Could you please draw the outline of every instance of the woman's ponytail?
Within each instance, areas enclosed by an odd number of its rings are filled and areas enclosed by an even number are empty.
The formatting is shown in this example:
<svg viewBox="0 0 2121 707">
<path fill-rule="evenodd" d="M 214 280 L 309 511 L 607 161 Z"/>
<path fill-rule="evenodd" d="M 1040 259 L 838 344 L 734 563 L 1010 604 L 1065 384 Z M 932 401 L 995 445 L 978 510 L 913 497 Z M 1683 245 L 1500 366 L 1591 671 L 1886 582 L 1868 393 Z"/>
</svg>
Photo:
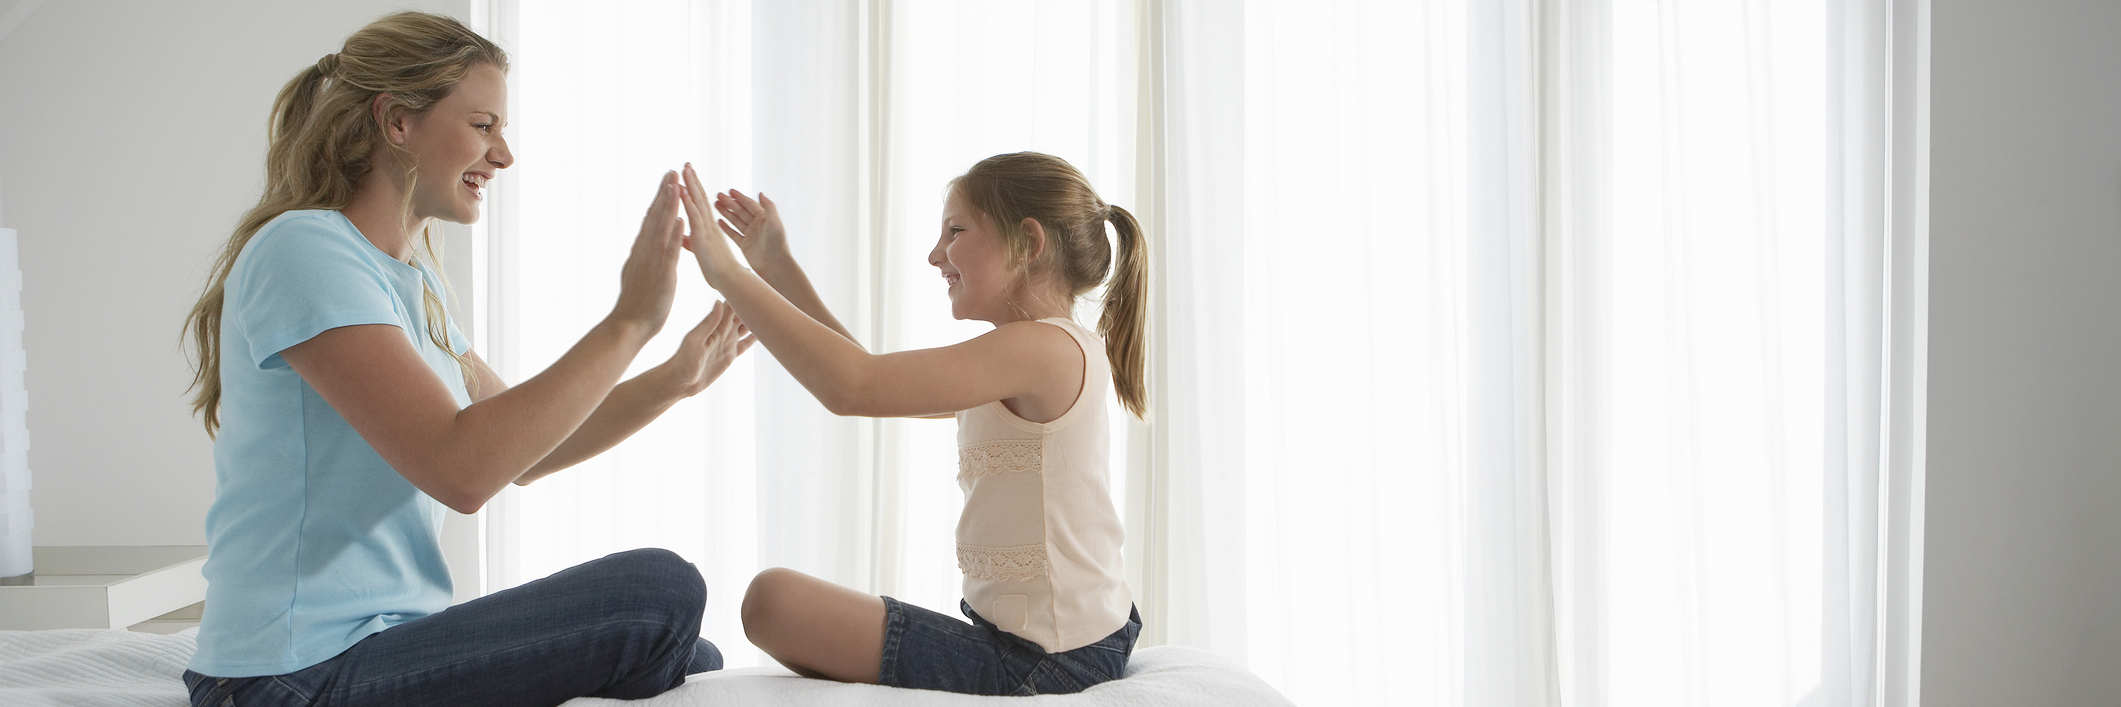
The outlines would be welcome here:
<svg viewBox="0 0 2121 707">
<path fill-rule="evenodd" d="M 375 98 L 388 93 L 391 107 L 415 113 L 428 110 L 477 66 L 488 65 L 507 71 L 507 53 L 449 16 L 417 12 L 399 12 L 379 19 L 349 36 L 339 52 L 327 55 L 297 73 L 275 97 L 269 121 L 264 191 L 258 203 L 243 215 L 216 260 L 208 280 L 186 320 L 183 337 L 195 353 L 192 410 L 200 415 L 210 437 L 217 432 L 221 385 L 219 340 L 227 279 L 242 248 L 265 225 L 288 210 L 343 209 L 350 203 L 362 178 L 371 168 L 371 151 L 387 145 L 373 112 Z M 476 385 L 476 367 L 449 343 L 442 299 L 431 290 L 423 297 L 430 339 L 457 361 L 468 388 Z M 425 229 L 422 242 L 438 276 L 443 269 L 429 229 Z"/>
<path fill-rule="evenodd" d="M 1139 222 L 1121 206 L 1109 206 L 1109 219 L 1117 236 L 1114 270 L 1105 292 L 1103 312 L 1099 324 L 1100 334 L 1105 340 L 1116 392 L 1123 406 L 1138 418 L 1145 418 L 1147 409 L 1145 375 L 1147 272 L 1147 249 Z"/>
</svg>

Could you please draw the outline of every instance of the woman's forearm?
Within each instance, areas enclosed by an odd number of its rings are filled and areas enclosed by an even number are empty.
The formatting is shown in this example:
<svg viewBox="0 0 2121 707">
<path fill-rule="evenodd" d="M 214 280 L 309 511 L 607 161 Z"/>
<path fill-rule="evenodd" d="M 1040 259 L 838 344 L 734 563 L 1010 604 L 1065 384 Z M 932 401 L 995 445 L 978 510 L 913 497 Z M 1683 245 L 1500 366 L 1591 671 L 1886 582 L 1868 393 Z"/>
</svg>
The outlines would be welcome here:
<svg viewBox="0 0 2121 707">
<path fill-rule="evenodd" d="M 476 509 L 578 433 L 580 428 L 605 402 L 619 378 L 654 332 L 634 322 L 609 318 L 600 323 L 550 367 L 522 383 L 458 411 L 447 435 L 434 446 L 432 457 L 438 471 L 456 479 L 457 499 L 440 499 L 454 508 L 467 503 Z"/>
<path fill-rule="evenodd" d="M 665 412 L 683 397 L 672 392 L 674 387 L 654 379 L 665 372 L 661 366 L 617 385 L 578 428 L 546 456 L 514 481 L 520 486 L 548 475 L 569 468 L 601 453 L 629 438 Z"/>
</svg>

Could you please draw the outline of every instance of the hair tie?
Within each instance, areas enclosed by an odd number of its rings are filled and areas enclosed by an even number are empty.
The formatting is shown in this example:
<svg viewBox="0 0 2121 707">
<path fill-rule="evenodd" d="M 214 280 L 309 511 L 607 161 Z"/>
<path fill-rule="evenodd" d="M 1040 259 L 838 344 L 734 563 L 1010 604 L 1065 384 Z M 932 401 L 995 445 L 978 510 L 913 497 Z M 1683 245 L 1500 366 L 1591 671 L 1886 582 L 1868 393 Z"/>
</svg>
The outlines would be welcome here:
<svg viewBox="0 0 2121 707">
<path fill-rule="evenodd" d="M 320 73 L 327 76 L 334 75 L 339 64 L 339 58 L 338 54 L 334 53 L 326 55 L 317 61 L 316 66 Z"/>
</svg>

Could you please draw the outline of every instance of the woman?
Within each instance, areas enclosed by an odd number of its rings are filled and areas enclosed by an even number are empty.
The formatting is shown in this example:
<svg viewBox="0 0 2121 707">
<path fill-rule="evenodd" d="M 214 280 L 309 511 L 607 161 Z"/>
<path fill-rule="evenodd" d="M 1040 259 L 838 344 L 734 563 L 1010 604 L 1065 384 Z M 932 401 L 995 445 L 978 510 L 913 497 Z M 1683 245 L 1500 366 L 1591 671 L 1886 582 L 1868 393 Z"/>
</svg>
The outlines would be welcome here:
<svg viewBox="0 0 2121 707">
<path fill-rule="evenodd" d="M 195 656 L 185 677 L 193 704 L 556 704 L 580 695 L 642 699 L 682 683 L 686 674 L 720 668 L 720 654 L 698 635 L 706 593 L 697 569 L 665 550 L 624 552 L 455 607 L 437 536 L 445 508 L 472 513 L 510 483 L 524 484 L 582 461 L 623 440 L 677 401 L 707 387 L 751 342 L 732 313 L 718 304 L 668 361 L 622 384 L 618 379 L 670 312 L 682 239 L 677 177 L 666 173 L 621 273 L 620 298 L 610 314 L 546 371 L 511 388 L 468 345 L 442 308 L 428 225 L 434 220 L 473 223 L 487 182 L 514 162 L 505 140 L 507 57 L 498 47 L 445 16 L 401 12 L 365 27 L 282 89 L 273 109 L 265 193 L 228 242 L 186 328 L 199 354 L 194 405 L 216 441 L 217 492 L 207 520 L 209 589 Z"/>
</svg>

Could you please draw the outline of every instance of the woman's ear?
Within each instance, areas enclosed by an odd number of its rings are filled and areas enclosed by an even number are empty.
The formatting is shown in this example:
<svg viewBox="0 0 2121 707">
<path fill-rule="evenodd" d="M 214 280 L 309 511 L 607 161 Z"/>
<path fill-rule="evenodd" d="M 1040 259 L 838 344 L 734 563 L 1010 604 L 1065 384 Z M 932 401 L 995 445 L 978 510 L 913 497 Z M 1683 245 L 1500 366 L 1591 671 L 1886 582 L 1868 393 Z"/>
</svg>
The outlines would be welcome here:
<svg viewBox="0 0 2121 707">
<path fill-rule="evenodd" d="M 407 139 L 407 120 L 406 111 L 394 101 L 394 95 L 387 93 L 379 93 L 371 102 L 371 110 L 372 118 L 381 130 L 387 141 L 394 145 L 405 146 Z"/>
<path fill-rule="evenodd" d="M 1027 237 L 1028 245 L 1026 252 L 1026 263 L 1038 261 L 1043 252 L 1046 242 L 1046 235 L 1040 222 L 1032 218 L 1026 218 L 1020 223 L 1020 227 Z"/>
</svg>

